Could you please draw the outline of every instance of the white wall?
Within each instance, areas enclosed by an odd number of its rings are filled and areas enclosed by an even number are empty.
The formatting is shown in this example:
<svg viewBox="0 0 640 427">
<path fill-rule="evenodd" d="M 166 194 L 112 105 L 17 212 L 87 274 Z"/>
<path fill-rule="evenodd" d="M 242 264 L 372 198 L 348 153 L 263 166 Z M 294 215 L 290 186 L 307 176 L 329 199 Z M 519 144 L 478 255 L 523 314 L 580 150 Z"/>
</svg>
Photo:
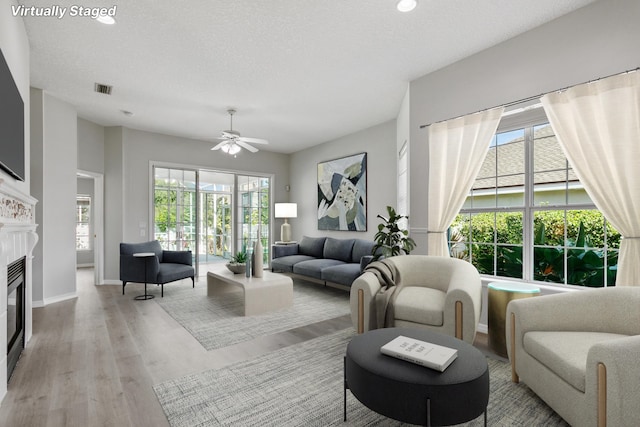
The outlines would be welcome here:
<svg viewBox="0 0 640 427">
<path fill-rule="evenodd" d="M 42 200 L 44 188 L 42 185 L 44 169 L 43 164 L 43 103 L 42 99 L 43 95 L 42 91 L 31 87 L 30 92 L 30 132 L 31 140 L 29 145 L 31 154 L 30 159 L 31 173 L 30 179 L 31 195 L 40 201 L 36 206 L 36 223 L 40 223 L 36 231 L 41 241 L 42 237 L 42 229 L 43 207 Z M 33 285 L 32 290 L 32 301 L 43 302 L 43 272 L 42 268 L 43 250 L 43 244 L 37 244 L 33 251 L 34 258 L 32 272 Z"/>
<path fill-rule="evenodd" d="M 17 2 L 0 0 L 0 48 L 5 58 L 24 103 L 25 167 L 25 182 L 19 181 L 6 173 L 0 170 L 0 178 L 10 183 L 25 194 L 30 194 L 30 151 L 29 147 L 30 135 L 30 99 L 29 82 L 30 78 L 29 65 L 29 42 L 22 18 L 13 17 L 10 4 L 17 4 Z"/>
<path fill-rule="evenodd" d="M 78 137 L 78 169 L 85 171 L 100 173 L 104 173 L 105 137 L 105 128 L 99 125 L 79 117 L 77 121 Z"/>
<path fill-rule="evenodd" d="M 34 277 L 39 280 L 33 283 L 33 306 L 40 306 L 71 298 L 76 296 L 75 222 L 77 153 L 77 117 L 75 109 L 70 105 L 38 89 L 31 89 L 33 125 L 41 129 L 38 133 L 38 139 L 34 138 L 31 149 L 33 153 L 34 163 L 40 170 L 32 177 L 31 184 L 32 194 L 40 200 L 37 211 L 39 215 L 38 241 L 35 252 L 36 256 L 33 263 Z"/>
<path fill-rule="evenodd" d="M 418 245 L 415 253 L 426 253 L 427 200 L 426 185 L 428 179 L 426 133 L 420 126 L 504 104 L 628 70 L 640 67 L 640 50 L 637 45 L 640 38 L 640 3 L 636 0 L 601 0 L 491 48 L 415 80 L 410 83 L 411 146 L 410 169 L 411 233 Z"/>
<path fill-rule="evenodd" d="M 275 201 L 286 198 L 285 185 L 289 184 L 289 155 L 262 151 L 251 153 L 244 150 L 234 158 L 220 151 L 211 151 L 212 143 L 131 129 L 127 128 L 107 128 L 107 136 L 105 140 L 105 238 L 105 281 L 116 282 L 119 277 L 119 243 L 148 241 L 153 230 L 150 221 L 150 166 L 152 162 L 207 169 L 247 173 L 272 174 Z M 146 236 L 140 236 L 140 223 L 146 224 Z M 279 228 L 274 227 L 272 232 L 279 233 Z"/>
<path fill-rule="evenodd" d="M 396 172 L 397 168 L 396 153 L 396 121 L 392 120 L 387 122 L 335 140 L 295 153 L 291 156 L 290 169 L 291 192 L 288 199 L 276 199 L 276 202 L 288 201 L 298 203 L 298 218 L 291 219 L 293 240 L 300 240 L 303 235 L 314 236 L 327 236 L 339 238 L 360 238 L 372 240 L 377 230 L 377 214 L 386 214 L 386 205 L 396 206 Z M 367 232 L 329 231 L 317 229 L 317 163 L 355 154 L 367 151 Z"/>
<path fill-rule="evenodd" d="M 119 277 L 119 245 L 123 240 L 124 195 L 122 139 L 123 127 L 109 127 L 105 129 L 104 150 L 104 214 L 104 273 L 105 281 L 112 280 L 117 281 Z"/>
</svg>

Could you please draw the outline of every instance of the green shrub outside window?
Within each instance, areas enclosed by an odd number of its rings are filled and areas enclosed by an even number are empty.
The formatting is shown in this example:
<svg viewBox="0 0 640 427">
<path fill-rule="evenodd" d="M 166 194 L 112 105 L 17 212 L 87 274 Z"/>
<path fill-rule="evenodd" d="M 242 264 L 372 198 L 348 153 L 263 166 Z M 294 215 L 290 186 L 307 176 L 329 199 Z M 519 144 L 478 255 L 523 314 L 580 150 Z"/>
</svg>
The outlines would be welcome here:
<svg viewBox="0 0 640 427">
<path fill-rule="evenodd" d="M 615 285 L 620 235 L 595 207 L 575 176 L 564 156 L 549 125 L 543 124 L 495 135 L 481 170 L 463 208 L 449 228 L 449 246 L 451 256 L 469 261 L 484 275 L 577 286 L 598 287 Z"/>
</svg>

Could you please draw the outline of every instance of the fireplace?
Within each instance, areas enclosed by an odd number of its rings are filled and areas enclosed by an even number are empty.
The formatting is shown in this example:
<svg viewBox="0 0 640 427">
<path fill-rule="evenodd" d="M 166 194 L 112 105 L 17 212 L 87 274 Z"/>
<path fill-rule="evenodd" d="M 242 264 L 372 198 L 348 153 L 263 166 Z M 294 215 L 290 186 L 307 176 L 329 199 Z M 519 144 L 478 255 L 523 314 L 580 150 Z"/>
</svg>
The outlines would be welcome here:
<svg viewBox="0 0 640 427">
<path fill-rule="evenodd" d="M 8 344 L 4 351 L 0 351 L 0 402 L 6 397 L 8 380 L 14 371 L 23 349 L 27 346 L 32 335 L 32 290 L 34 249 L 38 241 L 35 220 L 35 207 L 37 200 L 16 187 L 14 183 L 0 178 L 0 292 L 8 294 L 0 294 L 0 335 L 7 333 L 2 339 Z"/>
<path fill-rule="evenodd" d="M 7 270 L 7 353 L 7 377 L 9 380 L 24 348 L 25 328 L 25 274 L 26 258 L 22 257 L 8 265 Z"/>
</svg>

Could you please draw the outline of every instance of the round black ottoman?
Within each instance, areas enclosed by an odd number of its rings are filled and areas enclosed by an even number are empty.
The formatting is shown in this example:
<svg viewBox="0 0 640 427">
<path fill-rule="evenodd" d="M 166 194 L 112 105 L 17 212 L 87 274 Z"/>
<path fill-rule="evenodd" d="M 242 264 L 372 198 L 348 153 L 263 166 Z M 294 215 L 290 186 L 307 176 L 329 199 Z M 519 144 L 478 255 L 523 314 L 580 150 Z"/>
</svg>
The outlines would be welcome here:
<svg viewBox="0 0 640 427">
<path fill-rule="evenodd" d="M 424 330 L 409 328 L 387 328 L 374 330 L 353 338 L 348 345 L 345 358 L 345 420 L 346 418 L 346 389 L 350 389 L 353 395 L 368 408 L 378 413 L 399 421 L 421 425 L 453 425 L 473 420 L 484 412 L 486 426 L 486 409 L 489 397 L 489 373 L 486 358 L 478 349 L 456 338 Z M 442 373 L 419 365 L 382 354 L 379 349 L 385 344 L 401 335 L 456 349 L 458 349 L 458 358 Z"/>
</svg>

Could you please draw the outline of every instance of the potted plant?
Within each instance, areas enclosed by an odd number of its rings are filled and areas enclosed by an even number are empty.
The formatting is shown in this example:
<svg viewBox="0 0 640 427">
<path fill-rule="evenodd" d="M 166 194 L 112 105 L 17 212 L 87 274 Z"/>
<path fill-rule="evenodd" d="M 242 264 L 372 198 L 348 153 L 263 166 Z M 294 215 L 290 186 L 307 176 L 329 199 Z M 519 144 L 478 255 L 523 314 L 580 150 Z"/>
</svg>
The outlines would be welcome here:
<svg viewBox="0 0 640 427">
<path fill-rule="evenodd" d="M 247 255 L 245 251 L 239 252 L 231 258 L 230 262 L 226 264 L 226 267 L 235 274 L 245 273 L 246 269 L 246 265 Z"/>
<path fill-rule="evenodd" d="M 391 206 L 387 206 L 388 218 L 386 218 L 381 215 L 377 215 L 383 222 L 378 225 L 378 231 L 374 238 L 376 244 L 373 249 L 372 253 L 374 256 L 373 260 L 378 260 L 381 256 L 388 257 L 399 255 L 403 253 L 408 254 L 415 248 L 416 244 L 414 240 L 408 236 L 408 230 L 401 229 L 398 223 L 404 218 L 408 219 L 407 215 L 398 215 Z"/>
</svg>

